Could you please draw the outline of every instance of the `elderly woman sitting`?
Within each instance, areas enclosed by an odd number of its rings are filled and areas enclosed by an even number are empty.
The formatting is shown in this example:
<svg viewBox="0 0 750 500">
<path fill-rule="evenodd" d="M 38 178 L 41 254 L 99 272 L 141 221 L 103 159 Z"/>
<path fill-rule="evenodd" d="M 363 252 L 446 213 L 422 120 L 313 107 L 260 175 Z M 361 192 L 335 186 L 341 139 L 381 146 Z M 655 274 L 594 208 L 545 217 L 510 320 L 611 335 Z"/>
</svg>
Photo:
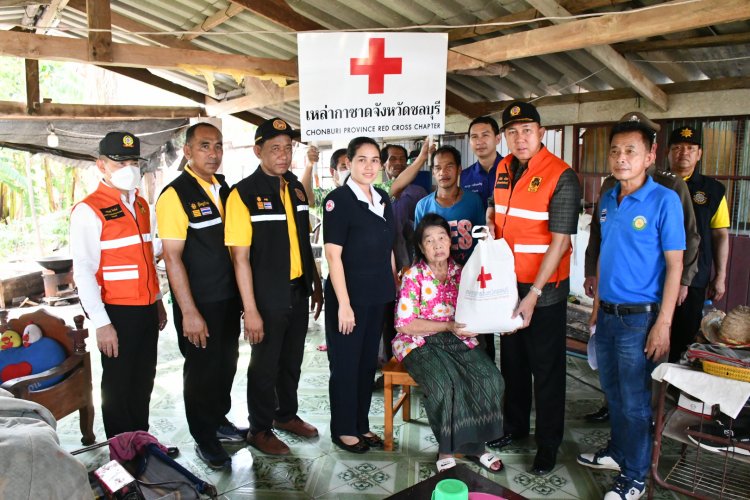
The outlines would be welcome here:
<svg viewBox="0 0 750 500">
<path fill-rule="evenodd" d="M 502 376 L 487 354 L 475 348 L 478 344 L 475 334 L 463 330 L 464 325 L 453 321 L 461 273 L 461 269 L 450 257 L 450 229 L 446 220 L 435 214 L 428 214 L 420 222 L 415 231 L 415 264 L 404 273 L 396 311 L 395 326 L 398 334 L 392 343 L 394 354 L 422 389 L 428 420 L 438 443 L 437 472 L 456 466 L 453 454 L 460 453 L 494 473 L 503 470 L 503 461 L 486 451 L 484 443 L 503 433 L 501 404 L 504 388 Z"/>
</svg>

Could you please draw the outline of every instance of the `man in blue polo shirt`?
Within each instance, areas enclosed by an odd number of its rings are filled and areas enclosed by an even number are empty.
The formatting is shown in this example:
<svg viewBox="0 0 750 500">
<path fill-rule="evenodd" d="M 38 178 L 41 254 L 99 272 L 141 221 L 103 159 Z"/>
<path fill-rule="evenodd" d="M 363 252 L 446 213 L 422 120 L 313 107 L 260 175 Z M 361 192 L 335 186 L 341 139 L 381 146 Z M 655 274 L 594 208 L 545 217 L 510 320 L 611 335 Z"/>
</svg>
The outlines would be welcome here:
<svg viewBox="0 0 750 500">
<path fill-rule="evenodd" d="M 598 275 L 598 294 L 600 303 L 597 321 L 596 350 L 602 387 L 609 402 L 612 429 L 609 446 L 595 453 L 578 455 L 578 463 L 592 468 L 621 470 L 612 488 L 605 496 L 604 500 L 636 500 L 645 494 L 645 478 L 650 466 L 651 448 L 651 371 L 669 353 L 670 327 L 679 291 L 685 238 L 682 207 L 676 193 L 656 183 L 645 172 L 655 160 L 651 147 L 656 133 L 641 122 L 630 121 L 616 124 L 610 135 L 609 165 L 619 184 L 602 196 L 598 216 L 601 224 L 601 244 Z"/>
<path fill-rule="evenodd" d="M 417 203 L 414 220 L 415 228 L 426 213 L 436 213 L 447 220 L 451 228 L 451 256 L 459 265 L 464 265 L 474 249 L 476 242 L 471 235 L 473 226 L 485 224 L 485 210 L 478 195 L 459 187 L 458 182 L 461 169 L 461 154 L 454 146 L 441 146 L 432 155 L 432 174 L 437 186 L 437 190 L 423 198 Z"/>
<path fill-rule="evenodd" d="M 460 185 L 463 190 L 476 193 L 481 199 L 484 207 L 486 208 L 489 200 L 493 195 L 496 173 L 496 167 L 503 157 L 496 150 L 502 139 L 498 123 L 492 118 L 488 116 L 480 116 L 471 122 L 468 130 L 470 145 L 473 152 L 478 159 L 475 163 L 465 169 L 461 172 Z"/>
</svg>

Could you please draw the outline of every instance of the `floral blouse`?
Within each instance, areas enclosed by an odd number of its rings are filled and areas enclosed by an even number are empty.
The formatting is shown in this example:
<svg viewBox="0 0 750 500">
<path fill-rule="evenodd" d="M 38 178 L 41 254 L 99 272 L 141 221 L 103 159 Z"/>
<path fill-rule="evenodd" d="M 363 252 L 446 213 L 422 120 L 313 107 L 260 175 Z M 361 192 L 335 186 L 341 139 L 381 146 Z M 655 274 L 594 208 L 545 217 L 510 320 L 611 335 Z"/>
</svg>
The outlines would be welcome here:
<svg viewBox="0 0 750 500">
<path fill-rule="evenodd" d="M 454 316 L 462 268 L 451 259 L 448 260 L 448 274 L 445 284 L 436 279 L 428 265 L 421 261 L 404 272 L 395 313 L 395 327 L 399 328 L 409 324 L 415 319 L 422 319 L 447 322 L 453 320 Z M 392 342 L 394 356 L 400 361 L 414 349 L 422 346 L 426 343 L 424 337 L 440 332 L 437 331 L 423 336 L 414 336 L 398 333 Z M 470 349 L 478 345 L 476 338 L 462 337 L 458 336 Z"/>
</svg>

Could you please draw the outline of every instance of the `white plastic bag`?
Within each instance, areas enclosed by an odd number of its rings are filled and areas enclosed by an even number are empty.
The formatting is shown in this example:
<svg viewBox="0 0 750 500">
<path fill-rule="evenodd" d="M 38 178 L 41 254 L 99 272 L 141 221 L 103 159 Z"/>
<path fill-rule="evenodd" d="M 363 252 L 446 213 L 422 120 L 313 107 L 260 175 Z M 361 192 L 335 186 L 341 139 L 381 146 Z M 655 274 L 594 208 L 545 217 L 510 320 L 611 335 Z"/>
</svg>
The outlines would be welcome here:
<svg viewBox="0 0 750 500">
<path fill-rule="evenodd" d="M 455 321 L 466 324 L 465 330 L 475 333 L 497 333 L 514 331 L 522 326 L 523 320 L 520 315 L 511 320 L 511 316 L 518 303 L 518 295 L 513 253 L 504 239 L 495 240 L 485 239 L 478 242 L 471 256 L 463 268 L 457 301 Z M 475 226 L 472 231 L 472 236 L 478 239 L 483 231 L 487 232 L 486 226 Z"/>
</svg>

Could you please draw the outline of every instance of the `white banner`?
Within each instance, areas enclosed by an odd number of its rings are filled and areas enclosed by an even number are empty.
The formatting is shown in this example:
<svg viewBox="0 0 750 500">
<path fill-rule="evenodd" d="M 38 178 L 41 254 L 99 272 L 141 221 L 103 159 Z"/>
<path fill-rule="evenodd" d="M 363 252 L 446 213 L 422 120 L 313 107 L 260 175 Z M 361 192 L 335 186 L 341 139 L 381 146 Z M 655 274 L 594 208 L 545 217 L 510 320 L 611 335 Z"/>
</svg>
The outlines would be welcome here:
<svg viewBox="0 0 750 500">
<path fill-rule="evenodd" d="M 298 35 L 298 52 L 300 99 L 300 121 L 303 141 L 348 138 L 359 136 L 389 137 L 440 134 L 444 133 L 447 56 L 447 33 L 306 33 Z"/>
</svg>

